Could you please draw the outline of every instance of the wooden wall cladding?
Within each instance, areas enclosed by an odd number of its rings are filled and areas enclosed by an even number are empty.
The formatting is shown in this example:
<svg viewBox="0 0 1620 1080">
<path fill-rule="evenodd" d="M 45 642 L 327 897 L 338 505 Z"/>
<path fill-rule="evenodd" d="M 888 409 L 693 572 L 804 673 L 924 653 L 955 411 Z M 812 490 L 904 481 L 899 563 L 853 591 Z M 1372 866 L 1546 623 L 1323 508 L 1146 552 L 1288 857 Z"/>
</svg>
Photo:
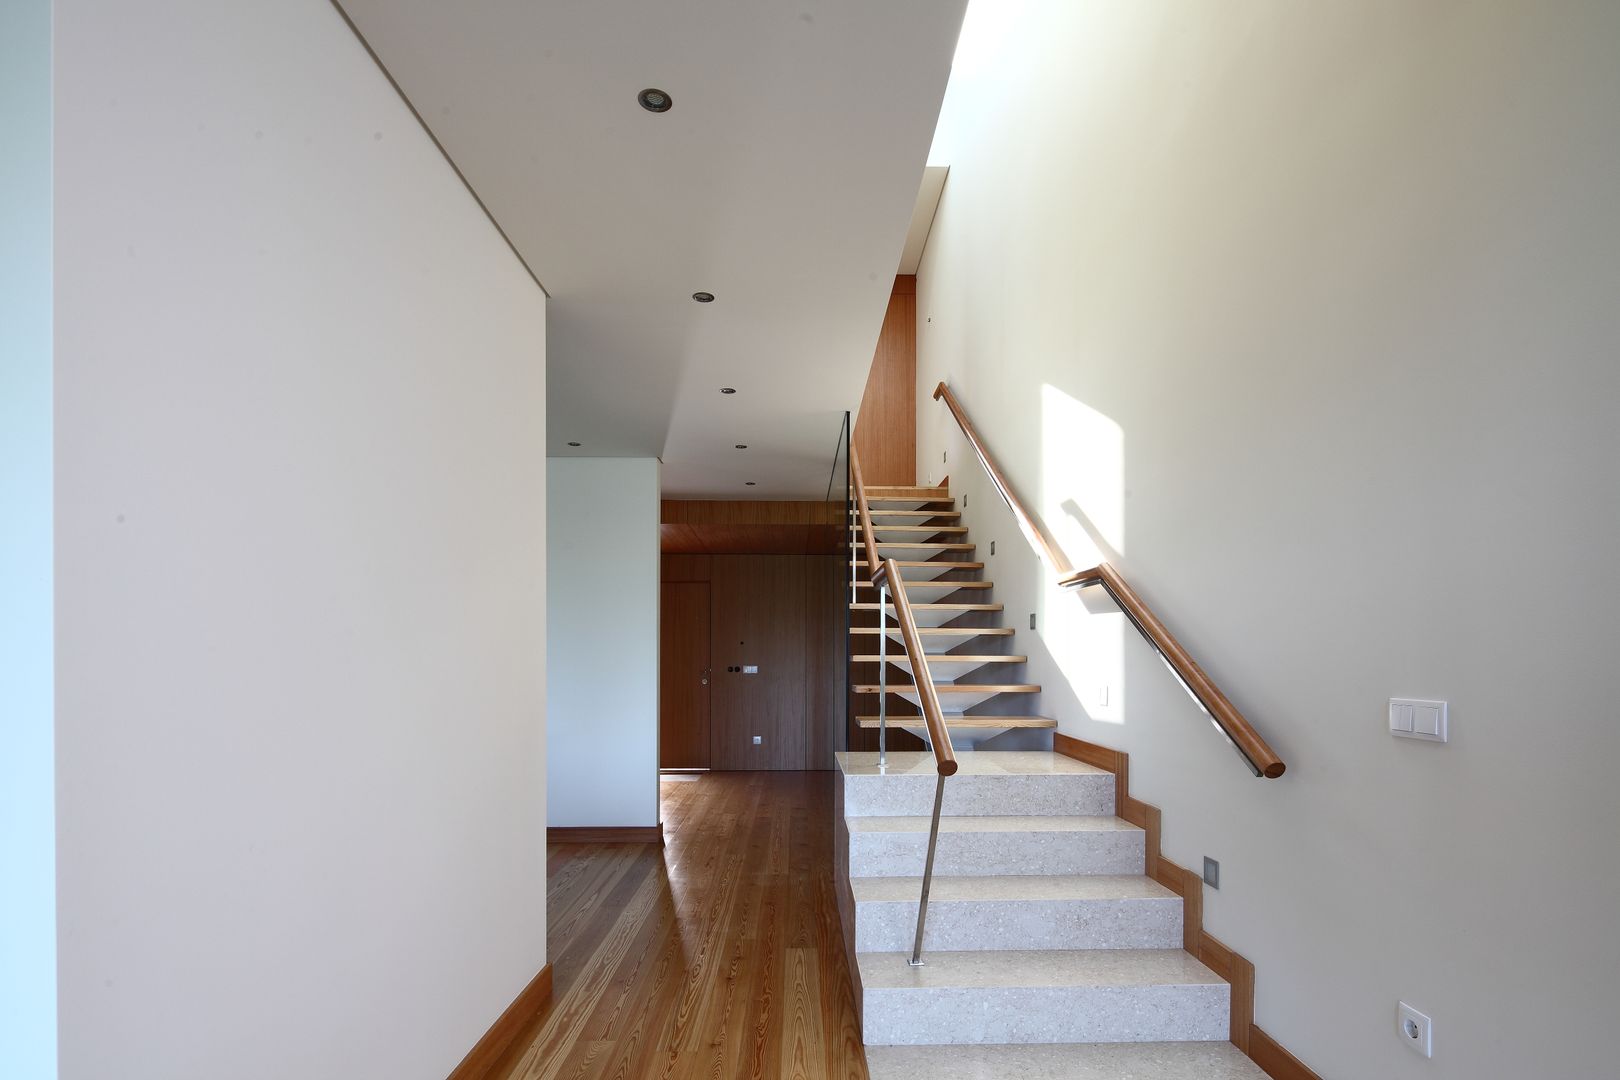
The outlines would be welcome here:
<svg viewBox="0 0 1620 1080">
<path fill-rule="evenodd" d="M 834 768 L 833 752 L 843 748 L 844 692 L 844 591 L 842 562 L 834 556 L 694 554 L 664 554 L 663 579 L 666 584 L 706 582 L 710 597 L 710 691 L 708 767 L 719 770 L 794 770 Z M 701 632 L 698 619 L 688 613 L 679 626 L 665 623 L 662 638 Z M 686 745 L 666 734 L 661 741 L 667 746 Z M 758 664 L 760 673 L 746 676 L 740 669 Z M 666 607 L 665 619 L 676 618 L 674 607 Z M 662 727 L 679 718 L 661 717 Z"/>
<path fill-rule="evenodd" d="M 916 483 L 916 277 L 903 275 L 896 278 L 853 433 L 853 443 L 861 462 L 865 482 L 870 485 L 912 485 Z"/>
<path fill-rule="evenodd" d="M 840 502 L 798 501 L 664 500 L 661 505 L 661 551 L 668 553 L 779 554 L 838 554 L 845 512 Z"/>
</svg>

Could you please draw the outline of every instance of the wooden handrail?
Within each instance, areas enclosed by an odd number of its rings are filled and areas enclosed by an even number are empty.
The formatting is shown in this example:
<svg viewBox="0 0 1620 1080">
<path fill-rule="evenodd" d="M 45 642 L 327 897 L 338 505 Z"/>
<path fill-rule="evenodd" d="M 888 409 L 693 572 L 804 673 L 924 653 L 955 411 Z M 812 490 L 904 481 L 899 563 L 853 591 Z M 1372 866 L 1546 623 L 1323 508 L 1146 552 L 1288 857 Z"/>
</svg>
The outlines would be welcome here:
<svg viewBox="0 0 1620 1080">
<path fill-rule="evenodd" d="M 879 561 L 859 457 L 851 446 L 851 465 L 856 506 L 867 564 L 872 584 L 880 588 L 886 584 L 891 595 L 907 652 L 912 661 L 912 675 L 936 760 L 936 770 L 941 777 L 956 774 L 958 766 L 937 693 L 928 666 L 927 658 L 898 566 L 893 558 Z M 887 633 L 886 614 L 879 605 L 879 633 Z"/>
<path fill-rule="evenodd" d="M 1277 778 L 1285 773 L 1286 765 L 1209 677 L 1162 622 L 1110 564 L 1103 563 L 1091 569 L 1072 574 L 1060 581 L 1060 586 L 1070 588 L 1100 584 L 1164 660 L 1191 695 L 1210 716 L 1256 773 L 1267 778 Z"/>
<path fill-rule="evenodd" d="M 938 695 L 931 676 L 927 658 L 899 570 L 893 559 L 887 559 L 885 565 L 898 619 L 908 655 L 912 661 L 913 679 L 934 752 L 938 775 L 945 776 L 956 774 L 958 766 Z M 881 625 L 884 616 L 880 609 L 880 630 L 887 630 Z"/>
<path fill-rule="evenodd" d="M 1032 545 L 1058 575 L 1060 587 L 1069 588 L 1100 584 L 1169 667 L 1177 679 L 1223 733 L 1257 777 L 1276 778 L 1284 774 L 1287 766 L 1196 662 L 1162 622 L 1110 564 L 1104 563 L 1088 570 L 1076 572 L 1046 534 L 1039 522 L 1022 504 L 948 386 L 941 381 L 934 393 L 935 400 L 944 400 L 995 487 L 1003 497 Z"/>
<path fill-rule="evenodd" d="M 850 451 L 855 500 L 862 539 L 870 579 L 874 587 L 881 587 L 887 567 L 879 563 L 866 495 L 862 471 L 858 455 L 852 445 Z"/>
<path fill-rule="evenodd" d="M 978 432 L 945 382 L 940 382 L 932 395 L 935 400 L 943 400 L 955 419 L 985 472 L 1011 511 L 1020 529 L 1037 552 L 1060 578 L 1072 573 L 1073 567 L 1047 534 L 1037 518 L 1024 505 L 1017 495 L 1008 479 L 995 462 Z"/>
</svg>

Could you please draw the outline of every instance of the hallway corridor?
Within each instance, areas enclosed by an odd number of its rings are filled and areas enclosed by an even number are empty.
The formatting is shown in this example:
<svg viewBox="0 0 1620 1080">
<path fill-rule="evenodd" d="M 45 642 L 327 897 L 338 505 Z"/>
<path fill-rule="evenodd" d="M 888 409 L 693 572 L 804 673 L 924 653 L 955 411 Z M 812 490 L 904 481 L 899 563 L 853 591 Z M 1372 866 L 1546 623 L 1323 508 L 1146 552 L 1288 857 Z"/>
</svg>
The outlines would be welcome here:
<svg viewBox="0 0 1620 1080">
<path fill-rule="evenodd" d="M 666 847 L 634 844 L 559 844 L 548 847 L 548 952 L 553 962 L 554 998 L 548 1010 L 515 1045 L 504 1074 L 512 1080 L 592 1080 L 600 1078 L 860 1078 L 867 1075 L 842 945 L 833 888 L 831 772 L 754 772 L 664 777 L 661 790 Z"/>
</svg>

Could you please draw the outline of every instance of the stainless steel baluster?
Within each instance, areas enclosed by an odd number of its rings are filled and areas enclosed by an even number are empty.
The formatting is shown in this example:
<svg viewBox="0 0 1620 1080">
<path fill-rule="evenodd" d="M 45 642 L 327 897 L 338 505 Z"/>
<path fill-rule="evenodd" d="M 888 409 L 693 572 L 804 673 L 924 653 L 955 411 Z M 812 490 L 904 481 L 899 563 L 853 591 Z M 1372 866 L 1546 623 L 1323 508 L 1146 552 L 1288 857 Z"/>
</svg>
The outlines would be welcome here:
<svg viewBox="0 0 1620 1080">
<path fill-rule="evenodd" d="M 879 591 L 879 657 L 880 670 L 879 729 L 879 762 L 880 770 L 886 768 L 887 660 L 886 662 L 888 584 L 886 576 Z"/>
<path fill-rule="evenodd" d="M 913 952 L 908 961 L 909 965 L 915 967 L 923 966 L 922 953 L 925 923 L 936 851 L 946 776 L 940 773 L 937 777 L 930 834 L 921 891 L 916 931 Z"/>
</svg>

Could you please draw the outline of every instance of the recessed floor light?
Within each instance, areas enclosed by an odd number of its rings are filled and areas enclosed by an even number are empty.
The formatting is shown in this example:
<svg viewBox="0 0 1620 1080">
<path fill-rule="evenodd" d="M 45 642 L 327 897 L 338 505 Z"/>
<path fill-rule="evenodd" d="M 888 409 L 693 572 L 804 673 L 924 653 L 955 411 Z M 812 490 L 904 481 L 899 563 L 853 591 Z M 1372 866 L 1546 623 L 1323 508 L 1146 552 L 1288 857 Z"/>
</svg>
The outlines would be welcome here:
<svg viewBox="0 0 1620 1080">
<path fill-rule="evenodd" d="M 735 448 L 740 450 L 748 448 L 747 444 L 735 444 Z"/>
<path fill-rule="evenodd" d="M 737 392 L 735 388 L 729 387 L 722 387 L 719 391 L 723 394 L 729 395 L 734 394 Z"/>
<path fill-rule="evenodd" d="M 672 97 L 666 92 L 656 88 L 648 88 L 641 91 L 637 96 L 638 103 L 649 112 L 660 113 L 669 111 L 673 104 Z"/>
<path fill-rule="evenodd" d="M 580 447 L 582 443 L 575 441 L 571 441 L 566 444 L 571 447 Z"/>
<path fill-rule="evenodd" d="M 714 294 L 704 291 L 700 291 L 692 294 L 692 298 L 699 303 L 712 303 L 715 298 Z"/>
</svg>

